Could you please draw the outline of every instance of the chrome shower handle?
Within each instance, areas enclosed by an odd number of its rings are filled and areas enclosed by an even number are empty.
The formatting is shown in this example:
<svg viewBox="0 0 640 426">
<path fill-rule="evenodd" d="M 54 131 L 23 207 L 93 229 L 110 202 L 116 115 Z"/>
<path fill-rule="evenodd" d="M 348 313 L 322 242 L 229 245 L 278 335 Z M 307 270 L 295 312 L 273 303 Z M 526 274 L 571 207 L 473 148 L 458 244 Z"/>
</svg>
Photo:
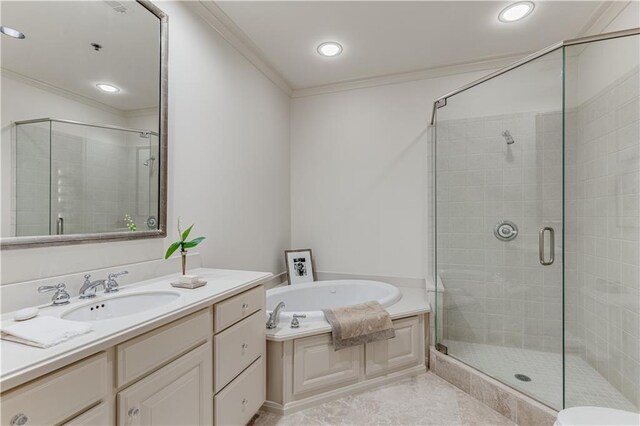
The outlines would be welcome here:
<svg viewBox="0 0 640 426">
<path fill-rule="evenodd" d="M 544 266 L 548 266 L 554 263 L 555 253 L 555 230 L 551 227 L 543 227 L 539 232 L 539 258 L 540 264 Z M 550 254 L 549 260 L 545 260 L 545 234 L 548 230 L 549 234 L 550 251 L 549 256 Z"/>
</svg>

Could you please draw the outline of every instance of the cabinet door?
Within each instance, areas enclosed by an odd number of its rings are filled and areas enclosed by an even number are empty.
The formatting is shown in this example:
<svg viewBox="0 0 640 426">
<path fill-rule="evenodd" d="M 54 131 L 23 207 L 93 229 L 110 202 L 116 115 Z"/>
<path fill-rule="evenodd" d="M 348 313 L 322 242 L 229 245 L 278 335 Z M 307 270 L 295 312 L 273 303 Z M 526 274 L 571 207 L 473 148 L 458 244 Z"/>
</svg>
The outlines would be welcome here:
<svg viewBox="0 0 640 426">
<path fill-rule="evenodd" d="M 370 377 L 389 372 L 394 370 L 413 365 L 418 365 L 421 361 L 421 350 L 422 341 L 421 336 L 422 330 L 419 317 L 412 317 L 404 319 L 396 320 L 393 323 L 396 334 L 394 338 L 387 340 L 365 344 L 365 364 L 366 376 Z"/>
<path fill-rule="evenodd" d="M 152 374 L 118 393 L 118 425 L 199 425 L 212 424 L 212 356 L 211 343 L 207 342 Z"/>
</svg>

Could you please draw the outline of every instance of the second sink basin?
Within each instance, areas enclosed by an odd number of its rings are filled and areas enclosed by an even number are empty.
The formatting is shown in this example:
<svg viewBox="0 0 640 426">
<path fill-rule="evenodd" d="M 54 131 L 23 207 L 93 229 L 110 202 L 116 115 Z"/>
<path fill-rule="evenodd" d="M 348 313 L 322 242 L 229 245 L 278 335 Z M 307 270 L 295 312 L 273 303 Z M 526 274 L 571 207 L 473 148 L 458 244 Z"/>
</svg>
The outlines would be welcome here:
<svg viewBox="0 0 640 426">
<path fill-rule="evenodd" d="M 168 291 L 150 291 L 150 292 L 127 294 L 110 297 L 105 299 L 99 298 L 65 312 L 61 316 L 62 319 L 78 321 L 95 321 L 111 319 L 139 313 L 147 310 L 156 308 L 174 301 L 180 297 L 179 293 Z"/>
</svg>

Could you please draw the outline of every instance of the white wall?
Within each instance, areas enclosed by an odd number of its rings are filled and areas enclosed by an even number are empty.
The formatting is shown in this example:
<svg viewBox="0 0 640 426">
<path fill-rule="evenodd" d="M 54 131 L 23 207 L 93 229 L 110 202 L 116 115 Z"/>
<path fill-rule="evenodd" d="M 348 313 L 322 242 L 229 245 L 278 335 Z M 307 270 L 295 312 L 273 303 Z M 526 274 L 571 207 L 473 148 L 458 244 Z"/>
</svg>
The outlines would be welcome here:
<svg viewBox="0 0 640 426">
<path fill-rule="evenodd" d="M 157 5 L 169 15 L 170 40 L 169 53 L 169 238 L 36 249 L 2 251 L 0 255 L 2 284 L 161 258 L 167 245 L 176 237 L 175 221 L 178 214 L 188 223 L 195 222 L 194 234 L 207 236 L 207 240 L 198 249 L 202 254 L 204 266 L 263 270 L 277 272 L 283 271 L 282 251 L 289 246 L 289 98 L 225 41 L 198 16 L 191 12 L 187 3 L 158 1 Z M 97 121 L 85 116 L 86 112 L 79 111 L 66 118 L 88 121 Z M 15 118 L 5 118 L 3 104 L 2 137 L 4 147 L 8 122 Z M 50 115 L 50 108 L 45 112 L 29 111 L 29 116 Z M 7 170 L 3 153 L 3 195 L 7 181 L 4 174 Z M 3 95 L 6 87 L 4 78 L 2 84 Z"/>
<path fill-rule="evenodd" d="M 426 277 L 427 245 L 429 234 L 427 223 L 427 133 L 433 99 L 490 72 L 486 71 L 293 99 L 291 143 L 292 246 L 297 247 L 312 247 L 318 270 L 360 274 L 422 278 Z"/>
</svg>

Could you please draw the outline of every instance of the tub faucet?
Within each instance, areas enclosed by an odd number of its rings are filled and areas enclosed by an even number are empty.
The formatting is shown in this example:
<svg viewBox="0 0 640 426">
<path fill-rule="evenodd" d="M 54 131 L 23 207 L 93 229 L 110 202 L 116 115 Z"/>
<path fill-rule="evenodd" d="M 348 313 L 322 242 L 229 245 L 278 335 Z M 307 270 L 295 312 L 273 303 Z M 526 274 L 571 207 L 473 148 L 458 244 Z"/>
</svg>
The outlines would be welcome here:
<svg viewBox="0 0 640 426">
<path fill-rule="evenodd" d="M 266 328 L 269 329 L 275 329 L 277 326 L 279 319 L 279 315 L 281 310 L 285 307 L 285 303 L 282 301 L 278 303 L 278 304 L 275 308 L 271 313 L 266 323 Z"/>
</svg>

